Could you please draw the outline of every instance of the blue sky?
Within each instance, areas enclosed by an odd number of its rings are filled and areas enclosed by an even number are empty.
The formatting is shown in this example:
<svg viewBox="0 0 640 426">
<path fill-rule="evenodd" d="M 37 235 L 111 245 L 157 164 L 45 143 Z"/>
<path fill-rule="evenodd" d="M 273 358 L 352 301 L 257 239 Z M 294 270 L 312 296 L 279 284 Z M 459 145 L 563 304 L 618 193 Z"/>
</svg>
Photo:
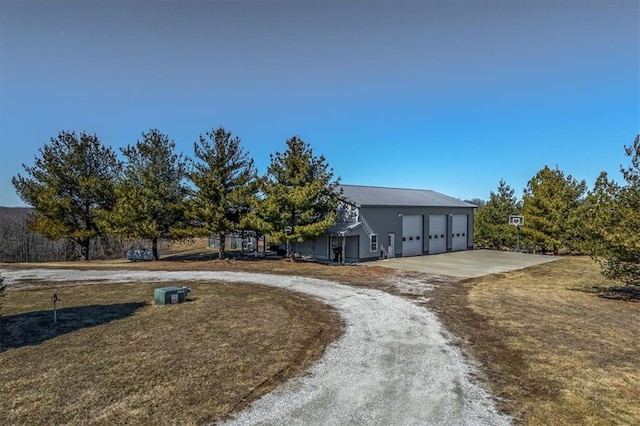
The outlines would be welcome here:
<svg viewBox="0 0 640 426">
<path fill-rule="evenodd" d="M 0 1 L 0 206 L 21 206 L 10 179 L 23 171 L 21 164 L 31 165 L 40 148 L 63 129 L 96 133 L 104 144 L 117 148 L 135 143 L 142 132 L 156 127 L 173 139 L 181 152 L 190 157 L 199 134 L 221 125 L 239 137 L 263 174 L 274 151 L 284 151 L 286 138 L 296 134 L 312 145 L 315 155 L 324 154 L 343 183 L 431 189 L 462 199 L 487 198 L 502 177 L 521 195 L 527 181 L 546 164 L 591 184 L 603 169 L 617 179 L 619 165 L 628 163 L 622 147 L 631 144 L 640 127 L 640 1 L 377 1 L 373 2 L 303 1 Z"/>
</svg>

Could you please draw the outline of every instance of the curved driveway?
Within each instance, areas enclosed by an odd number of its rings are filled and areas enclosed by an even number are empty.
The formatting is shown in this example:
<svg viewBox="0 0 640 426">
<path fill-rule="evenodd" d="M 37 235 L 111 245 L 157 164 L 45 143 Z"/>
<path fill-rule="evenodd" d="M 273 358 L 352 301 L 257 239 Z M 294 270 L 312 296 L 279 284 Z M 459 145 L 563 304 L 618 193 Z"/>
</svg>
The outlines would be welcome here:
<svg viewBox="0 0 640 426">
<path fill-rule="evenodd" d="M 364 424 L 390 425 L 494 425 L 510 424 L 510 418 L 498 414 L 491 396 L 471 380 L 474 369 L 451 343 L 449 335 L 431 312 L 400 297 L 372 289 L 357 288 L 317 279 L 248 273 L 197 271 L 170 272 L 148 271 L 95 271 L 33 269 L 2 272 L 9 283 L 31 278 L 55 281 L 96 282 L 169 281 L 214 281 L 247 282 L 285 288 L 311 295 L 337 309 L 346 323 L 345 333 L 328 347 L 324 355 L 302 376 L 289 381 L 236 415 L 229 424 L 327 425 Z"/>
</svg>

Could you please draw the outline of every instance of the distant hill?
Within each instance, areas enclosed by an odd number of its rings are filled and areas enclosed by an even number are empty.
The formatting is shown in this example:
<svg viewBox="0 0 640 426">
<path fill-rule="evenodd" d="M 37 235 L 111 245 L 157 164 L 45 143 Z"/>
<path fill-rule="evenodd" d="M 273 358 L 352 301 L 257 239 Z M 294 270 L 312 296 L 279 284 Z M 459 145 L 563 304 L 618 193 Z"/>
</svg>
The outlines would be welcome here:
<svg viewBox="0 0 640 426">
<path fill-rule="evenodd" d="M 0 219 L 2 220 L 11 218 L 14 219 L 26 219 L 30 213 L 33 209 L 29 207 L 8 207 L 0 206 Z"/>
</svg>

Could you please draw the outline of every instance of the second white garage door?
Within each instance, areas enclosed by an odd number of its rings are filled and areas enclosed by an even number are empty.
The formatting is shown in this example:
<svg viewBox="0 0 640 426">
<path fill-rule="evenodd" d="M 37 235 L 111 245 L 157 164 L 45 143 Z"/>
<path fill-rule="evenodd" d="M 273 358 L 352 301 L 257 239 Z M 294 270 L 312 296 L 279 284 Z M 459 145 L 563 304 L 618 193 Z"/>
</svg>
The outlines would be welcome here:
<svg viewBox="0 0 640 426">
<path fill-rule="evenodd" d="M 402 217 L 402 256 L 417 256 L 422 255 L 422 215 L 406 215 Z"/>
<path fill-rule="evenodd" d="M 456 251 L 467 250 L 468 246 L 467 243 L 468 239 L 467 232 L 467 215 L 453 215 L 452 220 L 452 251 Z"/>
<path fill-rule="evenodd" d="M 429 215 L 429 254 L 445 253 L 447 248 L 446 241 L 446 215 Z"/>
</svg>

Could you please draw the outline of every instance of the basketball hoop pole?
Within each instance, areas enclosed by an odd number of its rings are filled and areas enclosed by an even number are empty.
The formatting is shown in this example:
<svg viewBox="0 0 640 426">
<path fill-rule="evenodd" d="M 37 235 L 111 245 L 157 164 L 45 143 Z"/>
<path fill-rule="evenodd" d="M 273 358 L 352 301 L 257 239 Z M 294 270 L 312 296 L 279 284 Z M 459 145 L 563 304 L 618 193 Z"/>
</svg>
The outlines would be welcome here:
<svg viewBox="0 0 640 426">
<path fill-rule="evenodd" d="M 520 253 L 520 227 L 524 222 L 524 216 L 518 215 L 510 215 L 509 218 L 509 223 L 510 225 L 514 225 L 516 227 L 517 237 L 517 244 L 516 251 Z"/>
</svg>

